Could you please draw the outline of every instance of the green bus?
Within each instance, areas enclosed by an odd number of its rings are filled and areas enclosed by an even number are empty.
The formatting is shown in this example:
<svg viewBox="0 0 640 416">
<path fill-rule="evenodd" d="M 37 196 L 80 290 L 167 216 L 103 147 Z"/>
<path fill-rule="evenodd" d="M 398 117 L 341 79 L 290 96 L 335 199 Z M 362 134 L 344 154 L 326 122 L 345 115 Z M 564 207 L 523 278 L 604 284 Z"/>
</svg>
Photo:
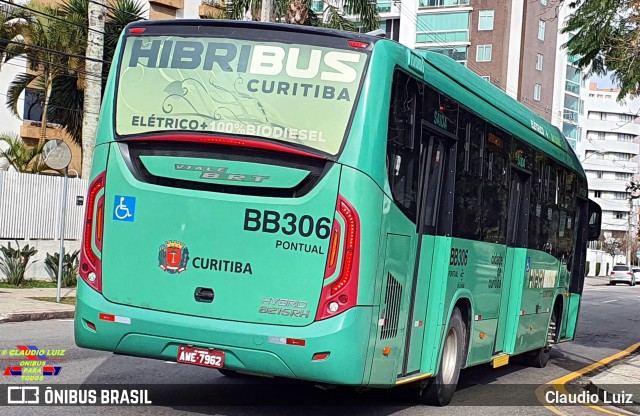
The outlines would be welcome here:
<svg viewBox="0 0 640 416">
<path fill-rule="evenodd" d="M 558 129 L 458 63 L 443 55 L 410 49 L 381 37 L 298 26 L 217 20 L 137 21 L 124 29 L 104 94 L 87 199 L 75 323 L 75 341 L 82 347 L 216 368 L 228 376 L 240 372 L 313 381 L 320 384 L 386 387 L 412 383 L 420 401 L 446 406 L 453 397 L 461 368 L 482 364 L 501 366 L 520 353 L 533 365 L 545 366 L 552 344 L 574 339 L 584 280 L 587 242 L 600 234 L 600 207 L 587 199 L 587 180 L 578 160 Z"/>
</svg>

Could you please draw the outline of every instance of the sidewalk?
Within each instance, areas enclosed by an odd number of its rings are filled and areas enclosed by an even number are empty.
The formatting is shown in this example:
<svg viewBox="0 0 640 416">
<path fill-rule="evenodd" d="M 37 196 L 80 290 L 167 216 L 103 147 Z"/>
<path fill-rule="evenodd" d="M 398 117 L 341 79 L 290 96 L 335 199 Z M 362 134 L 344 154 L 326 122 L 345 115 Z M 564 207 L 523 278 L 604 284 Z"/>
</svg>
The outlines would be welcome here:
<svg viewBox="0 0 640 416">
<path fill-rule="evenodd" d="M 54 288 L 9 289 L 5 288 L 0 288 L 0 323 L 9 322 L 15 322 L 35 320 L 52 319 L 73 318 L 75 307 L 76 306 L 32 299 L 38 297 L 49 297 L 56 298 L 58 289 Z M 76 288 L 61 288 L 61 297 L 76 297 Z"/>
<path fill-rule="evenodd" d="M 610 402 L 616 399 L 622 398 L 626 399 L 630 393 L 632 403 L 621 406 L 626 410 L 640 415 L 640 355 L 636 355 L 630 359 L 614 364 L 601 373 L 591 377 L 588 381 L 588 390 L 599 395 L 602 399 L 607 398 Z"/>
<path fill-rule="evenodd" d="M 585 280 L 585 284 L 591 286 L 600 286 L 607 285 L 609 284 L 609 280 L 608 276 L 587 276 Z"/>
</svg>

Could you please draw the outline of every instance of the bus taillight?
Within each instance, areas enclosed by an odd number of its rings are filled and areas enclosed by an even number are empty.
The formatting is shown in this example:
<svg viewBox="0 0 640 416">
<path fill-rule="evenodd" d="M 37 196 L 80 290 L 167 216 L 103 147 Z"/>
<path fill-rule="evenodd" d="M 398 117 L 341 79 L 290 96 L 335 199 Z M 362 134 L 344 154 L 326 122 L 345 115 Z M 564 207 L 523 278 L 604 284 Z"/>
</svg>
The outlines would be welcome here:
<svg viewBox="0 0 640 416">
<path fill-rule="evenodd" d="M 359 216 L 353 206 L 341 196 L 339 195 L 336 210 L 345 223 L 345 230 L 342 245 L 342 257 L 339 275 L 333 282 L 323 287 L 320 303 L 315 320 L 321 320 L 334 316 L 347 310 L 356 305 L 358 284 L 359 266 L 360 228 Z M 340 226 L 338 220 L 334 222 L 325 275 L 325 279 L 333 276 L 336 265 L 334 256 L 338 256 L 340 237 Z"/>
<path fill-rule="evenodd" d="M 328 254 L 327 266 L 325 272 L 325 279 L 334 275 L 336 269 L 338 254 L 340 250 L 339 243 L 340 243 L 341 231 L 340 223 L 334 218 L 334 224 L 331 233 L 331 238 Z"/>
<path fill-rule="evenodd" d="M 82 249 L 81 251 L 79 273 L 81 278 L 96 291 L 101 292 L 102 287 L 101 282 L 101 272 L 100 261 L 93 249 L 94 237 L 94 225 L 96 229 L 95 244 L 100 250 L 102 246 L 104 211 L 104 195 L 97 199 L 98 194 L 105 188 L 105 171 L 96 177 L 90 185 L 88 191 L 84 225 Z M 94 211 L 97 205 L 96 216 L 94 223 Z"/>
</svg>

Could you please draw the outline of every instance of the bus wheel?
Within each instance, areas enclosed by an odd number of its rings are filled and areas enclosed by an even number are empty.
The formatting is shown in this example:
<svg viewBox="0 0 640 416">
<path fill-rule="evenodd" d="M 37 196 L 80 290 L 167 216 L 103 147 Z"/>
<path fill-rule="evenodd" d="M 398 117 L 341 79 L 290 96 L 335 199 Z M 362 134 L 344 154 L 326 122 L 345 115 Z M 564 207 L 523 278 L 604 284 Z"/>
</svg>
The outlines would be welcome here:
<svg viewBox="0 0 640 416">
<path fill-rule="evenodd" d="M 440 406 L 445 406 L 449 404 L 455 392 L 457 385 L 464 354 L 465 339 L 466 335 L 461 313 L 459 309 L 455 308 L 450 319 L 445 338 L 438 374 L 419 389 L 419 400 L 421 403 Z"/>
<path fill-rule="evenodd" d="M 556 321 L 557 323 L 556 313 L 554 312 L 551 317 L 551 320 L 549 326 L 546 344 L 544 347 L 530 352 L 525 355 L 525 363 L 530 366 L 538 368 L 544 368 L 547 364 L 550 358 L 551 345 L 555 343 L 556 337 Z"/>
</svg>

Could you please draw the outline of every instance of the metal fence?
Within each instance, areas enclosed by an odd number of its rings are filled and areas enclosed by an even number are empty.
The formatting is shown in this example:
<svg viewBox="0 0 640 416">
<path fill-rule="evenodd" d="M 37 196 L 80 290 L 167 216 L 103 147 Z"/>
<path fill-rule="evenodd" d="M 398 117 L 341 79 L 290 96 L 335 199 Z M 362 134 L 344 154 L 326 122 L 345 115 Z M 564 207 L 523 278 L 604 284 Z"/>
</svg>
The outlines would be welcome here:
<svg viewBox="0 0 640 416">
<path fill-rule="evenodd" d="M 60 224 L 60 202 L 62 194 L 64 177 L 0 171 L 0 239 L 27 239 L 32 240 L 45 239 L 58 239 Z M 65 205 L 66 212 L 65 231 L 65 240 L 80 240 L 81 236 L 84 211 L 84 203 L 79 200 L 84 200 L 89 181 L 77 178 L 68 178 L 67 183 L 67 199 Z"/>
</svg>

